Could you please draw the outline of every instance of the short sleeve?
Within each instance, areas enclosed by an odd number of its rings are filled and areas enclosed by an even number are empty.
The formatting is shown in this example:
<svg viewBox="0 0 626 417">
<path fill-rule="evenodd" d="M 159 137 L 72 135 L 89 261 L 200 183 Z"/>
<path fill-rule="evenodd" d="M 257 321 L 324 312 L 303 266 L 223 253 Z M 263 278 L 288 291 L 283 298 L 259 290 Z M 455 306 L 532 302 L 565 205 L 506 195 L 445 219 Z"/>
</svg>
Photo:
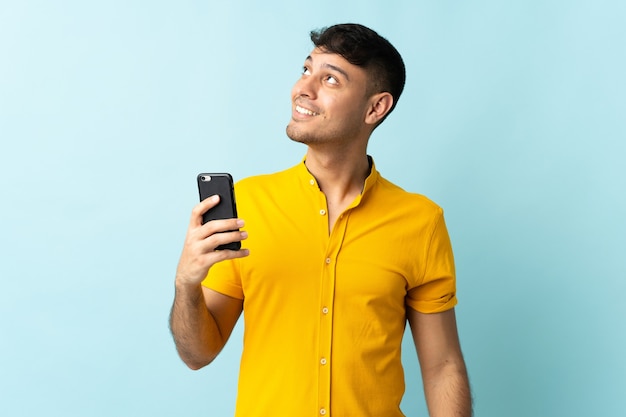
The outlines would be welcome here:
<svg viewBox="0 0 626 417">
<path fill-rule="evenodd" d="M 449 236 L 443 216 L 443 212 L 440 208 L 433 222 L 432 233 L 425 253 L 423 278 L 416 287 L 409 289 L 406 300 L 408 306 L 421 313 L 437 313 L 451 309 L 457 304 L 456 291 L 456 279 L 453 253 Z"/>
<path fill-rule="evenodd" d="M 202 284 L 204 286 L 225 295 L 242 300 L 244 297 L 239 270 L 239 264 L 237 259 L 220 262 L 212 266 Z"/>
</svg>

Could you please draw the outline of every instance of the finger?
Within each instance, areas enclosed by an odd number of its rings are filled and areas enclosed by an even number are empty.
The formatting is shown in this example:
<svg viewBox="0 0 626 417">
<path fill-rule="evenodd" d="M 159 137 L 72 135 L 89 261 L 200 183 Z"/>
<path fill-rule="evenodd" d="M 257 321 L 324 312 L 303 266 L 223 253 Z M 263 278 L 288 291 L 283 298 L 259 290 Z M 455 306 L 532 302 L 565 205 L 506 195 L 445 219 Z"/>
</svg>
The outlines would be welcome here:
<svg viewBox="0 0 626 417">
<path fill-rule="evenodd" d="M 220 199 L 219 195 L 213 195 L 199 202 L 192 210 L 190 222 L 190 227 L 197 227 L 202 225 L 203 215 L 212 208 L 219 204 Z"/>
<path fill-rule="evenodd" d="M 206 255 L 211 258 L 210 264 L 213 265 L 224 260 L 226 260 L 246 257 L 250 254 L 249 249 L 244 248 L 239 250 L 230 250 L 226 249 L 224 250 L 214 251 Z"/>
<path fill-rule="evenodd" d="M 205 239 L 210 236 L 216 233 L 235 231 L 243 227 L 246 223 L 241 219 L 234 218 L 232 219 L 223 219 L 213 220 L 206 223 L 198 228 L 198 238 Z"/>
<path fill-rule="evenodd" d="M 212 234 L 202 241 L 202 251 L 205 253 L 213 252 L 219 246 L 235 242 L 240 242 L 248 238 L 248 233 L 245 231 L 241 231 L 231 230 L 233 231 L 220 232 Z"/>
<path fill-rule="evenodd" d="M 199 283 L 206 275 L 211 266 L 220 261 L 248 256 L 249 251 L 246 249 L 236 251 L 230 250 L 214 250 L 220 245 L 232 242 L 245 240 L 248 235 L 246 231 L 231 231 L 233 232 L 216 233 L 204 239 L 199 239 L 188 236 L 184 246 L 177 269 L 177 276 L 184 277 L 187 282 Z"/>
<path fill-rule="evenodd" d="M 218 262 L 229 259 L 233 259 L 248 256 L 249 250 L 245 248 L 238 250 L 231 250 L 227 249 L 219 250 L 215 250 L 218 246 L 236 241 L 241 241 L 247 239 L 247 232 L 229 232 L 225 233 L 218 233 L 205 240 L 196 243 L 193 247 L 189 247 L 184 253 L 179 264 L 179 269 L 187 276 L 197 277 L 197 281 L 203 279 L 211 266 Z"/>
</svg>

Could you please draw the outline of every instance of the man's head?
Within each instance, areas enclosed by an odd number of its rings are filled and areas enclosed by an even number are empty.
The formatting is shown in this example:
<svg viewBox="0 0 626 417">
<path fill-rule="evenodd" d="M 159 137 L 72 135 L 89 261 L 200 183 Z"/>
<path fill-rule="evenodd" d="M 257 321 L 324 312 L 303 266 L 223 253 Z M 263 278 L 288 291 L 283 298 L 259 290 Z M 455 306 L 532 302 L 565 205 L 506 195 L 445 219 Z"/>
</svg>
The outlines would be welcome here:
<svg viewBox="0 0 626 417">
<path fill-rule="evenodd" d="M 359 24 L 339 24 L 324 29 L 311 31 L 310 36 L 312 41 L 316 47 L 328 53 L 334 53 L 340 55 L 352 64 L 363 68 L 367 71 L 369 80 L 369 88 L 368 95 L 382 92 L 389 92 L 393 98 L 393 104 L 387 115 L 394 109 L 403 90 L 406 76 L 404 63 L 400 54 L 392 44 L 372 30 Z"/>
<path fill-rule="evenodd" d="M 345 146 L 349 145 L 366 146 L 372 132 L 387 116 L 395 106 L 404 86 L 405 72 L 403 61 L 396 49 L 386 40 L 373 31 L 363 26 L 354 24 L 343 24 L 310 33 L 315 47 L 304 61 L 302 76 L 295 84 L 292 90 L 292 117 L 287 128 L 287 134 L 292 140 L 310 145 L 331 144 Z"/>
</svg>

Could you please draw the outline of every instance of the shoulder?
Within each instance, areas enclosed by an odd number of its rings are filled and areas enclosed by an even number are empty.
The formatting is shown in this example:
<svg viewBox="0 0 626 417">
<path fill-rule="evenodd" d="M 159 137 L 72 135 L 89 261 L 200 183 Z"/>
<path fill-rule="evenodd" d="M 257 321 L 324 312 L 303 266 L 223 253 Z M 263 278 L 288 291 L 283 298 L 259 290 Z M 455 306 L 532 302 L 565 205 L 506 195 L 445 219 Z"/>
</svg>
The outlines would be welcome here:
<svg viewBox="0 0 626 417">
<path fill-rule="evenodd" d="M 437 217 L 443 213 L 442 208 L 435 202 L 426 196 L 415 192 L 410 192 L 386 179 L 379 174 L 376 183 L 372 190 L 374 199 L 377 204 L 382 204 L 401 209 L 404 208 L 411 212 L 419 211 L 420 213 L 429 214 L 434 217 Z"/>
<path fill-rule="evenodd" d="M 234 185 L 237 192 L 252 192 L 262 190 L 275 190 L 287 186 L 295 181 L 297 177 L 297 167 L 292 167 L 275 173 L 263 174 L 247 177 L 240 180 Z"/>
</svg>

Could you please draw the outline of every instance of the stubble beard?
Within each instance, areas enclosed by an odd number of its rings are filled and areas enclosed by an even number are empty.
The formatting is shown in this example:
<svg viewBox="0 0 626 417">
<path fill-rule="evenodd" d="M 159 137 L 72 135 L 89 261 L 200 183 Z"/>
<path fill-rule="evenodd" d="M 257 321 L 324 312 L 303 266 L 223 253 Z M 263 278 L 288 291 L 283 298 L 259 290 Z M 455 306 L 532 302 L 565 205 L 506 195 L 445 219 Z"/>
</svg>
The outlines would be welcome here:
<svg viewBox="0 0 626 417">
<path fill-rule="evenodd" d="M 338 129 L 317 129 L 303 128 L 296 122 L 292 120 L 286 127 L 286 135 L 293 141 L 307 145 L 326 144 L 337 144 L 344 143 L 355 135 L 358 131 L 357 123 L 355 121 L 345 124 Z"/>
<path fill-rule="evenodd" d="M 312 143 L 316 143 L 318 140 L 314 134 L 307 132 L 303 132 L 296 126 L 294 126 L 294 122 L 290 122 L 286 128 L 286 134 L 292 141 L 300 143 L 307 145 Z"/>
</svg>

